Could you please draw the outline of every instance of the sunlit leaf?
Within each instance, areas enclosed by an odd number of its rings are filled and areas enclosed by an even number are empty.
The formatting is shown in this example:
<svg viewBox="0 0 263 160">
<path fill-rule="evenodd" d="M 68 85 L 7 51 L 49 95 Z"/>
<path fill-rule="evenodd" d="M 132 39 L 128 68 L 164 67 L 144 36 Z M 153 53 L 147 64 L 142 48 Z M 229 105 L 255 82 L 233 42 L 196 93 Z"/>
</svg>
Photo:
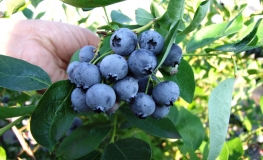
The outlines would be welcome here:
<svg viewBox="0 0 263 160">
<path fill-rule="evenodd" d="M 228 146 L 225 142 L 224 145 L 219 155 L 216 159 L 217 160 L 228 160 L 229 158 L 229 151 Z"/>
<path fill-rule="evenodd" d="M 126 22 L 131 22 L 132 20 L 132 19 L 125 15 L 121 12 L 116 10 L 112 10 L 110 15 L 113 22 L 123 23 Z"/>
<path fill-rule="evenodd" d="M 210 160 L 217 158 L 221 151 L 225 142 L 225 138 L 226 138 L 229 121 L 230 115 L 231 103 L 232 97 L 232 93 L 234 86 L 235 79 L 233 78 L 229 78 L 219 83 L 217 87 L 211 92 L 208 103 L 209 118 L 210 138 L 210 148 L 208 158 Z"/>
<path fill-rule="evenodd" d="M 5 149 L 0 146 L 0 159 L 2 160 L 6 160 L 7 156 L 6 158 L 6 154 Z"/>
<path fill-rule="evenodd" d="M 205 17 L 209 7 L 209 0 L 205 0 L 207 1 L 204 1 L 201 3 L 196 11 L 193 19 L 187 28 L 186 28 L 179 34 L 177 35 L 180 36 L 184 34 L 186 34 L 192 31 L 197 28 Z"/>
<path fill-rule="evenodd" d="M 229 22 L 225 22 L 217 24 L 213 24 L 202 28 L 194 34 L 189 41 L 186 46 L 186 51 L 189 52 L 193 51 L 204 46 L 214 42 L 215 40 L 220 39 L 220 38 L 237 32 L 241 29 L 243 25 L 242 11 L 234 18 L 234 19 Z"/>
<path fill-rule="evenodd" d="M 135 16 L 137 24 L 142 25 L 144 25 L 148 23 L 154 19 L 153 15 L 149 13 L 145 10 L 141 8 L 137 8 L 139 9 L 135 9 L 137 10 L 135 11 L 136 17 Z"/>
<path fill-rule="evenodd" d="M 241 139 L 239 137 L 235 137 L 237 138 L 232 139 L 228 141 L 227 140 L 227 144 L 229 151 L 229 158 L 230 160 L 235 159 L 239 159 L 244 153 L 244 151 Z"/>
</svg>

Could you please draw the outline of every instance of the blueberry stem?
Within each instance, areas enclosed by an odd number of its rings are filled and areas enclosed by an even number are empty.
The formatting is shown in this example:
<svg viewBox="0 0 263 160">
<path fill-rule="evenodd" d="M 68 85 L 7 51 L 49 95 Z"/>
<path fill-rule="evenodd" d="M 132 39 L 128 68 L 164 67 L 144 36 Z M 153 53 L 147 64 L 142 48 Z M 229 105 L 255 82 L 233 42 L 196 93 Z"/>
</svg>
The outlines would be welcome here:
<svg viewBox="0 0 263 160">
<path fill-rule="evenodd" d="M 112 54 L 114 52 L 111 51 L 109 51 L 107 52 L 96 59 L 95 58 L 94 62 L 92 62 L 93 60 L 90 62 L 93 64 L 95 64 L 100 60 L 106 56 Z"/>
<path fill-rule="evenodd" d="M 225 52 L 218 52 L 215 54 L 204 53 L 198 54 L 183 54 L 183 56 L 208 56 L 206 57 L 211 56 L 217 56 L 217 57 L 221 54 L 225 54 Z"/>
<path fill-rule="evenodd" d="M 234 77 L 238 76 L 237 75 L 237 67 L 236 62 L 233 56 L 231 56 L 233 62 L 234 68 Z"/>
<path fill-rule="evenodd" d="M 117 111 L 115 111 L 114 118 L 113 126 L 114 125 L 112 136 L 110 142 L 110 143 L 114 143 L 114 140 L 116 132 L 117 120 Z"/>
<path fill-rule="evenodd" d="M 152 26 L 156 21 L 160 20 L 161 17 L 156 17 L 158 18 L 155 18 L 151 21 L 145 25 L 139 28 L 133 30 L 133 32 L 135 32 L 137 34 L 142 32 Z"/>
<path fill-rule="evenodd" d="M 152 81 L 151 76 L 148 76 L 147 87 L 146 85 L 145 94 L 149 93 L 148 92 L 148 90 L 151 79 Z"/>
<path fill-rule="evenodd" d="M 93 63 L 91 62 L 95 61 L 99 51 L 102 45 L 103 45 L 104 37 L 101 37 L 100 41 L 98 45 L 94 56 L 90 62 Z"/>
<path fill-rule="evenodd" d="M 28 116 L 23 116 L 19 118 L 9 124 L 4 127 L 0 129 L 0 136 L 6 132 L 8 130 L 14 126 L 18 123 L 19 123 L 27 117 Z"/>
<path fill-rule="evenodd" d="M 104 5 L 103 9 L 106 16 L 108 26 L 109 24 L 110 26 L 110 23 L 108 15 L 106 11 L 106 7 Z"/>
</svg>

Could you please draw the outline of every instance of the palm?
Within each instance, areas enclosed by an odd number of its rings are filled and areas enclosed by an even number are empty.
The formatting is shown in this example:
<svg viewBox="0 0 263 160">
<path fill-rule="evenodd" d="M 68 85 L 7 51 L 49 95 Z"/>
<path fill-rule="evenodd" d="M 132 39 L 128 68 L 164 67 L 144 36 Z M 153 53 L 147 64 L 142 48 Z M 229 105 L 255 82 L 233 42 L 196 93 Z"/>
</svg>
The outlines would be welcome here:
<svg viewBox="0 0 263 160">
<path fill-rule="evenodd" d="M 7 54 L 8 55 L 25 60 L 42 68 L 49 74 L 53 82 L 68 78 L 65 71 L 73 53 L 80 48 L 86 45 L 90 45 L 97 46 L 99 39 L 97 36 L 86 29 L 80 28 L 76 26 L 61 23 L 57 22 L 45 21 L 38 21 L 23 21 L 19 23 L 14 27 L 14 31 L 11 36 L 9 40 Z"/>
</svg>

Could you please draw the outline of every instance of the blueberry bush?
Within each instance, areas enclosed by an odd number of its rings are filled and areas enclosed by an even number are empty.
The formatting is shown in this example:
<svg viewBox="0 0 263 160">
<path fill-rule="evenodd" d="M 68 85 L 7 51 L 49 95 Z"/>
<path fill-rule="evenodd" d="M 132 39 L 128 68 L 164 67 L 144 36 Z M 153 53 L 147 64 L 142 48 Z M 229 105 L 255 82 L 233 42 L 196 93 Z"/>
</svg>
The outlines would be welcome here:
<svg viewBox="0 0 263 160">
<path fill-rule="evenodd" d="M 223 159 L 259 159 L 263 154 L 263 130 L 262 126 L 263 98 L 263 72 L 262 68 L 263 24 L 261 16 L 262 11 L 246 14 L 251 7 L 249 3 L 234 1 L 230 5 L 226 1 L 208 0 L 189 1 L 181 0 L 152 0 L 147 8 L 139 8 L 134 11 L 135 15 L 134 19 L 123 13 L 124 8 L 115 8 L 108 14 L 107 9 L 115 5 L 129 2 L 121 0 L 106 1 L 102 0 L 61 0 L 59 8 L 63 10 L 66 17 L 71 21 L 70 14 L 76 13 L 78 17 L 76 24 L 83 25 L 96 33 L 100 38 L 99 46 L 85 46 L 74 53 L 67 68 L 68 79 L 52 83 L 50 77 L 40 68 L 25 61 L 6 56 L 0 55 L 0 159 L 30 158 L 35 159 L 103 159 L 109 160 L 128 159 L 158 160 L 163 159 Z M 7 7 L 0 11 L 0 16 L 7 18 L 20 14 L 29 19 L 42 19 L 47 11 L 39 11 L 38 6 L 44 1 L 40 0 L 2 0 L 0 5 Z M 94 23 L 88 26 L 89 17 L 96 8 L 102 9 L 100 13 L 105 19 L 105 24 Z M 38 93 L 42 89 L 47 89 L 43 94 Z"/>
</svg>

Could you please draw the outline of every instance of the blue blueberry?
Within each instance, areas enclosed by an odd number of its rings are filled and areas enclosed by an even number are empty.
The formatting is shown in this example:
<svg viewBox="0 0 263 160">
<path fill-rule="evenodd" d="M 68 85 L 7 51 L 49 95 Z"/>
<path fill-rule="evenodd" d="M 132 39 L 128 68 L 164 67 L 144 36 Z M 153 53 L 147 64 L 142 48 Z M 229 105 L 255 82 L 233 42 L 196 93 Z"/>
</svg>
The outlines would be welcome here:
<svg viewBox="0 0 263 160">
<path fill-rule="evenodd" d="M 132 53 L 129 58 L 128 61 L 129 68 L 132 73 L 133 73 L 136 78 L 139 78 L 144 76 L 149 75 L 153 72 L 157 65 L 157 59 L 155 55 L 151 51 L 144 49 L 139 49 L 132 52 Z"/>
<path fill-rule="evenodd" d="M 114 81 L 119 80 L 123 78 L 127 75 L 128 71 L 128 64 L 126 60 L 121 56 L 116 54 L 111 54 L 113 55 L 109 55 L 103 58 L 99 66 L 100 71 L 102 75 L 102 76 L 107 77 L 105 78 L 111 81 Z"/>
<path fill-rule="evenodd" d="M 133 113 L 137 116 L 142 119 L 145 119 L 146 117 L 151 115 L 154 111 L 156 106 L 154 101 L 150 95 L 140 92 L 138 92 L 136 97 L 130 102 L 130 107 Z"/>
<path fill-rule="evenodd" d="M 74 69 L 78 66 L 80 62 L 79 61 L 75 61 L 71 63 L 70 63 L 67 68 L 67 72 L 66 70 L 68 77 L 68 79 L 72 82 L 70 83 L 74 83 L 73 73 Z"/>
<path fill-rule="evenodd" d="M 173 106 L 173 103 L 179 98 L 180 92 L 179 87 L 175 82 L 171 81 L 165 81 L 157 84 L 153 89 L 152 96 L 156 104 L 163 106 L 164 105 L 168 107 L 169 106 Z"/>
<path fill-rule="evenodd" d="M 164 38 L 157 32 L 153 30 L 147 30 L 149 31 L 144 31 L 140 36 L 138 41 L 139 41 L 140 48 L 146 49 L 151 51 L 156 55 L 158 55 L 162 51 L 164 44 Z"/>
<path fill-rule="evenodd" d="M 93 85 L 101 82 L 101 74 L 97 66 L 86 62 L 81 62 L 74 70 L 73 72 L 74 82 L 77 86 L 78 87 L 82 87 L 83 89 L 87 89 Z"/>
<path fill-rule="evenodd" d="M 156 119 L 160 119 L 164 117 L 168 114 L 170 110 L 170 105 L 169 107 L 165 106 L 162 106 L 156 105 L 155 111 L 151 114 L 151 118 L 152 117 Z"/>
<path fill-rule="evenodd" d="M 180 63 L 182 56 L 182 49 L 178 45 L 174 43 L 171 48 L 165 60 L 162 65 L 165 66 L 170 66 L 174 67 Z"/>
<path fill-rule="evenodd" d="M 116 101 L 116 95 L 113 89 L 109 86 L 105 84 L 95 84 L 88 89 L 86 93 L 86 102 L 87 104 L 93 111 L 98 112 L 104 112 L 112 108 L 114 105 Z"/>
<path fill-rule="evenodd" d="M 131 54 L 136 48 L 137 42 L 137 35 L 131 30 L 127 28 L 119 28 L 119 29 L 115 31 L 112 35 L 110 39 L 110 46 L 114 53 L 123 56 L 127 56 Z"/>
<path fill-rule="evenodd" d="M 94 46 L 88 45 L 86 46 L 85 46 L 80 49 L 79 56 L 79 61 L 82 62 L 89 62 L 94 58 L 96 49 Z"/>
<path fill-rule="evenodd" d="M 132 77 L 128 76 L 123 79 L 116 82 L 113 86 L 113 88 L 116 94 L 118 100 L 125 101 L 129 102 L 129 101 L 135 97 L 138 91 L 138 81 Z"/>
<path fill-rule="evenodd" d="M 75 88 L 71 94 L 71 99 L 72 105 L 77 112 L 87 112 L 91 111 L 91 110 L 87 104 L 86 101 L 86 93 L 83 89 L 79 88 Z"/>
</svg>

